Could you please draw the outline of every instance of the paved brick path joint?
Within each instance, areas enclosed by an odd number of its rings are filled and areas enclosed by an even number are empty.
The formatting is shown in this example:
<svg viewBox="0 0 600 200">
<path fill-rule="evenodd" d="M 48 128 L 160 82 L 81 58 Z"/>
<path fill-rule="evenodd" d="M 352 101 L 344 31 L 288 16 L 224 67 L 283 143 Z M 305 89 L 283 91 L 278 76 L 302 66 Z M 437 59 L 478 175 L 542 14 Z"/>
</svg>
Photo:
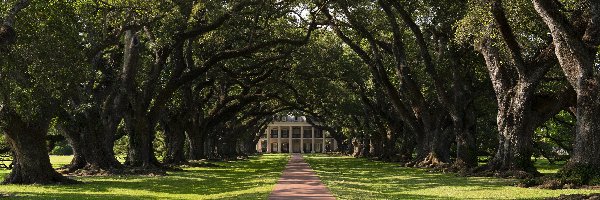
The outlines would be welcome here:
<svg viewBox="0 0 600 200">
<path fill-rule="evenodd" d="M 301 154 L 293 154 L 282 175 L 268 199 L 271 200 L 286 200 L 290 199 L 299 200 L 305 199 L 316 200 L 335 200 L 335 198 L 326 186 L 322 183 L 317 175 L 303 159 Z"/>
</svg>

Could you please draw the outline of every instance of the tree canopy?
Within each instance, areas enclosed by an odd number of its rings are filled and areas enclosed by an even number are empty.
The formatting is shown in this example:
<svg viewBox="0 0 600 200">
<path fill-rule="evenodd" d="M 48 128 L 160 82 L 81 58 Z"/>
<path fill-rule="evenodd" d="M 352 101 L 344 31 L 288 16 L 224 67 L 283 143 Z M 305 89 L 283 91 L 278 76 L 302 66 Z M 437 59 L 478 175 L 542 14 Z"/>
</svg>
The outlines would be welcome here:
<svg viewBox="0 0 600 200">
<path fill-rule="evenodd" d="M 73 182 L 52 170 L 48 157 L 50 135 L 61 135 L 73 150 L 74 158 L 65 170 L 70 173 L 161 173 L 178 165 L 201 159 L 229 159 L 257 153 L 255 147 L 268 125 L 281 115 L 308 116 L 309 122 L 328 132 L 340 145 L 340 151 L 354 156 L 401 162 L 406 166 L 443 168 L 467 174 L 525 178 L 539 176 L 531 156 L 542 156 L 552 160 L 570 160 L 560 174 L 563 183 L 600 184 L 600 92 L 600 38 L 600 3 L 590 0 L 523 1 L 519 0 L 416 0 L 264 1 L 252 0 L 230 1 L 155 1 L 83 0 L 73 1 L 1 0 L 0 9 L 0 129 L 4 136 L 0 148 L 11 151 L 16 166 L 4 182 L 20 184 Z M 124 164 L 117 160 L 118 155 L 126 158 Z M 157 148 L 157 140 L 165 145 Z M 486 164 L 479 165 L 483 156 Z"/>
</svg>

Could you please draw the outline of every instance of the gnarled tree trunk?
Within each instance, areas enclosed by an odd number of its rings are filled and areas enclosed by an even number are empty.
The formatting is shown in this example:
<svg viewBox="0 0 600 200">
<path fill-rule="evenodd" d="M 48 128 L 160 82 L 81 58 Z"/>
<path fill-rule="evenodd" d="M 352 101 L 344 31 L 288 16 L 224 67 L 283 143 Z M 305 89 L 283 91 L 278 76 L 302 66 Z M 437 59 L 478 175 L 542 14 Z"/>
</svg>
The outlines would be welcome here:
<svg viewBox="0 0 600 200">
<path fill-rule="evenodd" d="M 164 120 L 163 125 L 165 137 L 166 154 L 163 160 L 163 164 L 178 164 L 188 162 L 185 158 L 184 150 L 185 140 L 185 125 L 186 120 L 179 117 L 171 117 L 173 118 Z"/>
<path fill-rule="evenodd" d="M 69 179 L 56 172 L 52 167 L 49 157 L 45 138 L 49 127 L 49 119 L 39 119 L 32 122 L 25 122 L 18 114 L 3 107 L 3 117 L 6 121 L 6 126 L 2 128 L 5 133 L 7 141 L 14 153 L 13 168 L 11 172 L 2 183 L 19 184 L 42 184 L 65 183 L 76 183 L 77 181 Z"/>
<path fill-rule="evenodd" d="M 113 171 L 122 168 L 121 164 L 115 157 L 113 149 L 114 145 L 114 139 L 117 127 L 115 119 L 103 119 L 100 114 L 93 108 L 83 113 L 65 121 L 62 126 L 68 141 L 74 151 L 74 157 L 69 166 L 67 166 L 68 171 L 73 172 L 79 169 L 101 172 L 97 170 L 108 171 Z"/>
<path fill-rule="evenodd" d="M 567 78 L 577 94 L 577 110 L 576 115 L 577 119 L 576 136 L 572 154 L 568 164 L 562 169 L 561 174 L 572 178 L 578 178 L 581 184 L 588 184 L 592 179 L 600 180 L 600 83 L 600 69 L 597 65 L 598 51 L 600 44 L 600 2 L 590 0 L 585 2 L 582 16 L 569 19 L 561 12 L 560 6 L 553 1 L 533 0 L 535 9 L 542 18 L 549 28 L 552 35 L 555 48 L 555 53 Z"/>
<path fill-rule="evenodd" d="M 205 123 L 207 121 L 201 121 L 199 116 L 194 116 L 194 118 L 190 119 L 186 128 L 186 137 L 188 141 L 189 145 L 188 158 L 190 160 L 198 160 L 206 158 L 206 150 L 205 146 L 207 138 L 207 127 Z"/>
<path fill-rule="evenodd" d="M 154 154 L 153 139 L 154 141 L 154 128 L 149 127 L 151 123 L 149 119 L 147 119 L 145 115 L 138 115 L 132 116 L 126 116 L 125 119 L 128 128 L 129 140 L 129 149 L 127 158 L 126 165 L 130 167 L 146 169 L 154 169 L 159 167 L 160 165 Z"/>
<path fill-rule="evenodd" d="M 528 108 L 531 104 L 531 92 L 521 90 L 521 88 L 515 88 L 505 94 L 497 94 L 499 107 L 497 120 L 498 128 L 500 134 L 499 141 L 499 145 L 495 156 L 489 164 L 491 170 L 500 171 L 512 171 L 537 172 L 531 160 L 532 152 L 532 135 L 535 127 L 530 126 L 528 119 L 529 114 Z"/>
</svg>

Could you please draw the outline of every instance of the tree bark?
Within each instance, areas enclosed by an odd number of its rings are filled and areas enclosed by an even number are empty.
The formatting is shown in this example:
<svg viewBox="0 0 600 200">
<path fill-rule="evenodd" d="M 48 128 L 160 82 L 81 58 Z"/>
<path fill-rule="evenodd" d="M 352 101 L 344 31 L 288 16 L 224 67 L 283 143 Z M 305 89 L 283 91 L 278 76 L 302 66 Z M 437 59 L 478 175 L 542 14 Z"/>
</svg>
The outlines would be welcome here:
<svg viewBox="0 0 600 200">
<path fill-rule="evenodd" d="M 4 117 L 8 125 L 2 128 L 5 133 L 7 141 L 14 153 L 13 169 L 3 182 L 6 184 L 43 184 L 66 183 L 77 183 L 77 181 L 67 178 L 58 173 L 53 169 L 49 159 L 48 150 L 45 141 L 45 137 L 48 130 L 50 119 L 39 119 L 32 122 L 27 122 L 22 120 L 21 116 L 12 111 L 8 111 L 8 108 L 2 108 Z"/>
<path fill-rule="evenodd" d="M 205 153 L 204 149 L 206 134 L 205 135 L 201 129 L 200 131 L 200 127 L 193 126 L 189 126 L 187 131 L 186 132 L 186 137 L 189 143 L 189 152 L 188 159 L 191 160 L 199 160 L 205 158 Z"/>
<path fill-rule="evenodd" d="M 83 150 L 84 147 L 79 134 L 79 131 L 72 131 L 67 128 L 63 127 L 61 127 L 67 141 L 72 148 L 73 150 L 73 158 L 70 163 L 70 164 L 64 167 L 68 172 L 72 172 L 78 169 L 80 169 L 86 166 L 87 162 L 84 155 Z"/>
<path fill-rule="evenodd" d="M 149 119 L 147 119 L 145 115 L 138 114 L 133 116 L 126 116 L 126 122 L 128 129 L 129 139 L 129 143 L 128 158 L 126 164 L 130 167 L 146 169 L 152 169 L 159 168 L 160 163 L 159 163 L 154 154 L 153 139 L 154 141 L 154 128 L 150 128 L 149 125 L 151 124 Z"/>
<path fill-rule="evenodd" d="M 535 172 L 536 170 L 531 160 L 532 152 L 532 135 L 535 127 L 530 126 L 527 120 L 529 114 L 527 110 L 531 103 L 531 92 L 523 91 L 524 87 L 520 87 L 508 92 L 508 95 L 499 95 L 498 102 L 499 107 L 497 120 L 498 128 L 500 135 L 499 140 L 499 144 L 497 152 L 490 164 L 492 170 L 505 171 L 516 171 Z"/>
<path fill-rule="evenodd" d="M 475 118 L 473 110 L 468 110 L 464 117 L 452 117 L 453 123 L 453 127 L 456 140 L 456 159 L 453 165 L 457 166 L 461 166 L 460 168 L 469 168 L 478 166 L 477 154 L 477 150 L 475 134 Z"/>
<path fill-rule="evenodd" d="M 494 171 L 509 172 L 509 175 L 524 176 L 538 173 L 531 160 L 532 150 L 532 135 L 535 128 L 531 123 L 532 115 L 532 102 L 535 85 L 536 80 L 532 79 L 521 78 L 518 80 L 511 80 L 508 75 L 507 66 L 502 65 L 500 61 L 500 56 L 497 49 L 493 45 L 491 41 L 488 41 L 479 49 L 484 56 L 496 94 L 498 109 L 497 122 L 499 134 L 499 143 L 497 151 L 494 157 L 485 167 L 487 170 Z"/>
<path fill-rule="evenodd" d="M 188 141 L 189 145 L 188 158 L 190 160 L 198 160 L 202 159 L 207 158 L 206 155 L 205 146 L 207 138 L 207 130 L 206 119 L 202 119 L 202 117 L 196 114 L 189 120 L 186 129 L 186 137 Z"/>
<path fill-rule="evenodd" d="M 0 53 L 4 53 L 4 50 L 11 44 L 16 40 L 17 35 L 13 27 L 16 20 L 16 15 L 22 10 L 29 6 L 29 0 L 21 0 L 16 3 L 13 6 L 3 18 L 2 24 L 0 24 Z"/>
<path fill-rule="evenodd" d="M 184 150 L 185 140 L 185 119 L 175 116 L 171 116 L 171 118 L 163 121 L 163 125 L 165 136 L 166 155 L 163 159 L 163 164 L 177 164 L 186 163 L 187 161 L 185 158 Z"/>
<path fill-rule="evenodd" d="M 600 180 L 600 135 L 600 83 L 600 70 L 595 62 L 598 56 L 598 48 L 600 44 L 600 2 L 588 0 L 584 12 L 586 14 L 584 18 L 570 20 L 560 12 L 559 5 L 552 1 L 533 0 L 535 9 L 549 28 L 552 35 L 555 48 L 555 53 L 558 58 L 561 67 L 570 83 L 577 93 L 577 108 L 576 115 L 577 119 L 576 130 L 576 136 L 572 154 L 568 164 L 562 169 L 561 174 L 568 177 L 577 177 L 582 184 L 587 184 L 594 180 Z M 576 24 L 586 24 L 583 28 L 578 28 Z"/>
<path fill-rule="evenodd" d="M 102 120 L 99 114 L 94 112 L 94 110 L 87 110 L 84 114 L 75 116 L 74 119 L 65 120 L 61 126 L 69 143 L 72 147 L 74 151 L 74 157 L 70 165 L 67 167 L 69 172 L 73 172 L 79 169 L 92 170 L 114 171 L 116 169 L 122 168 L 121 164 L 115 157 L 113 148 L 114 146 L 114 139 L 117 127 L 115 124 L 106 124 L 106 120 Z"/>
</svg>

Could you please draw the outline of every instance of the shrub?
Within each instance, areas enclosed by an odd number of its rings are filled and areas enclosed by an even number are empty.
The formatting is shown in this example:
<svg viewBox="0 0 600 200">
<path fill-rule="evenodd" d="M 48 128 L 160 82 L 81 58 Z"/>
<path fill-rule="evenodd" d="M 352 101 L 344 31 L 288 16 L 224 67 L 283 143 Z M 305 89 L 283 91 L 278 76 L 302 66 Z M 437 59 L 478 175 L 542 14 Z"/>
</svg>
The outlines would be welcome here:
<svg viewBox="0 0 600 200">
<path fill-rule="evenodd" d="M 71 155 L 73 154 L 73 150 L 71 146 L 66 142 L 64 141 L 59 141 L 61 142 L 57 142 L 56 145 L 50 152 L 51 155 Z"/>
</svg>

